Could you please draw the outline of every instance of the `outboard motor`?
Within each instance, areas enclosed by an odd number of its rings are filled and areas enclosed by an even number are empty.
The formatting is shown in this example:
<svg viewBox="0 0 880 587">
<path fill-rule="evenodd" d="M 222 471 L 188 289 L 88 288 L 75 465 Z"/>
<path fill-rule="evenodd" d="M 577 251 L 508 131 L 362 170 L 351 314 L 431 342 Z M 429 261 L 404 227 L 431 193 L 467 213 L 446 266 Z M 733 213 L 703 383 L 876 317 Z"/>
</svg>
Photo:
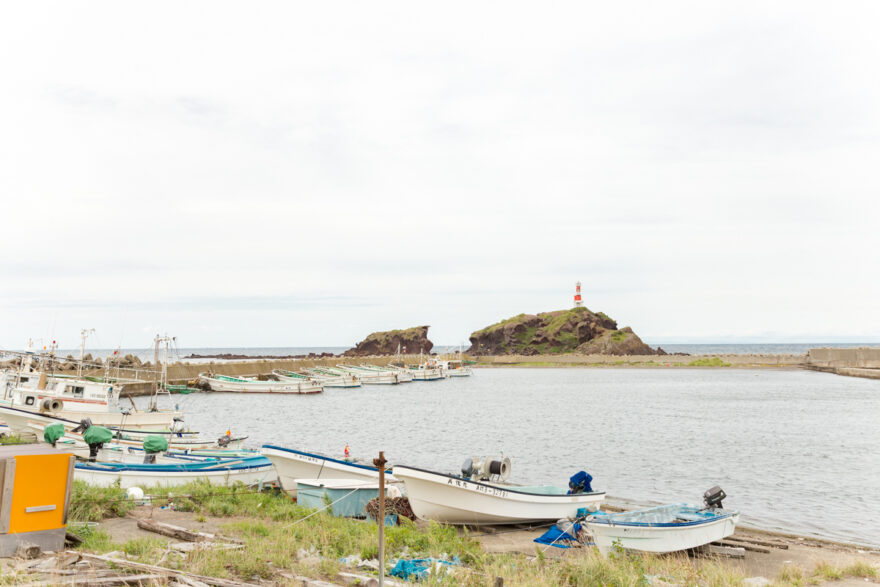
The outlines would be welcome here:
<svg viewBox="0 0 880 587">
<path fill-rule="evenodd" d="M 726 498 L 726 494 L 720 486 L 715 486 L 705 492 L 703 498 L 706 509 L 713 509 L 717 508 L 719 509 L 723 508 L 722 500 Z"/>
<path fill-rule="evenodd" d="M 170 430 L 175 433 L 177 437 L 182 437 L 185 426 L 184 422 L 183 422 L 182 418 L 178 417 L 174 417 Z"/>
<path fill-rule="evenodd" d="M 155 464 L 157 455 L 168 450 L 168 441 L 164 437 L 157 435 L 151 435 L 146 437 L 143 443 L 143 447 L 145 454 L 143 464 Z"/>
<path fill-rule="evenodd" d="M 571 477 L 570 477 L 568 494 L 572 495 L 576 494 L 589 493 L 594 492 L 590 484 L 593 479 L 591 475 L 584 471 L 580 471 Z"/>
<path fill-rule="evenodd" d="M 462 478 L 466 479 L 470 479 L 474 472 L 473 462 L 473 458 L 466 458 L 461 467 L 461 472 Z"/>
<path fill-rule="evenodd" d="M 88 418 L 86 418 L 81 420 L 79 425 L 72 429 L 72 433 L 81 433 L 85 432 L 88 428 L 92 426 L 92 421 Z"/>
</svg>

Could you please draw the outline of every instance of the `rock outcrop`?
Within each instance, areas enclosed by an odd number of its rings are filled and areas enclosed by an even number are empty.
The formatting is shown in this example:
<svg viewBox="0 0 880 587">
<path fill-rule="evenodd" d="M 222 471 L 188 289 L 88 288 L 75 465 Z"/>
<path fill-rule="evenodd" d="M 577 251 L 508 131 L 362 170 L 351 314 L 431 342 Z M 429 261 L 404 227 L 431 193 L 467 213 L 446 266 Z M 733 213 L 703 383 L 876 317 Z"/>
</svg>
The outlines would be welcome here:
<svg viewBox="0 0 880 587">
<path fill-rule="evenodd" d="M 410 355 L 424 353 L 429 354 L 434 345 L 427 337 L 429 326 L 418 326 L 403 330 L 395 330 L 380 332 L 375 332 L 371 334 L 353 348 L 345 351 L 344 356 L 394 355 L 399 351 Z"/>
<path fill-rule="evenodd" d="M 470 337 L 471 347 L 467 352 L 472 355 L 520 354 L 525 355 L 556 354 L 567 353 L 625 355 L 651 355 L 663 353 L 648 346 L 628 327 L 619 330 L 615 321 L 602 312 L 594 313 L 583 306 L 568 310 L 540 313 L 536 315 L 522 314 L 502 321 L 475 332 Z"/>
</svg>

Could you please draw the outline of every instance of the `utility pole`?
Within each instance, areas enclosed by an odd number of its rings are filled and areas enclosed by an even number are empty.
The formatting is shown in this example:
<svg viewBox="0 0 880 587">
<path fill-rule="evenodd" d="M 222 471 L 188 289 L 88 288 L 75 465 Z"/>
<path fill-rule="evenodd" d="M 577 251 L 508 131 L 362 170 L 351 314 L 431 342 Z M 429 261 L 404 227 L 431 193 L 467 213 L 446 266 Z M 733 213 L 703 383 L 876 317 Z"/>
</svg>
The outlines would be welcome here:
<svg viewBox="0 0 880 587">
<path fill-rule="evenodd" d="M 78 371 L 78 376 L 82 376 L 84 355 L 85 342 L 88 335 L 93 333 L 96 331 L 92 328 L 93 329 L 81 329 L 81 342 L 79 362 Z"/>
<path fill-rule="evenodd" d="M 384 587 L 385 560 L 384 543 L 385 507 L 385 467 L 387 463 L 384 456 L 384 452 L 380 450 L 379 458 L 373 460 L 373 464 L 378 468 L 379 474 L 379 513 L 378 517 L 379 533 L 379 587 Z"/>
</svg>

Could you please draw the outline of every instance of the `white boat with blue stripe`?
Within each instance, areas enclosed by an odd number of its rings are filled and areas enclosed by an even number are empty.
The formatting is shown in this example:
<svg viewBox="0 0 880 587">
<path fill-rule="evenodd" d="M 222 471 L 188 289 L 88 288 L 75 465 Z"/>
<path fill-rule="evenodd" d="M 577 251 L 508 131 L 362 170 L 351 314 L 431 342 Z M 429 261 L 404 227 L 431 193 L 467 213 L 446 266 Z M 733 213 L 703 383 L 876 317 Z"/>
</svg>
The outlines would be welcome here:
<svg viewBox="0 0 880 587">
<path fill-rule="evenodd" d="M 624 549 L 655 553 L 666 553 L 695 548 L 720 540 L 733 534 L 739 517 L 739 512 L 721 509 L 721 502 L 725 493 L 716 487 L 706 492 L 706 497 L 716 496 L 714 502 L 707 499 L 706 505 L 702 507 L 680 503 L 612 514 L 598 512 L 588 515 L 583 522 L 592 534 L 595 544 L 603 554 L 608 554 L 618 545 Z"/>
<path fill-rule="evenodd" d="M 362 481 L 378 481 L 379 472 L 376 467 L 351 461 L 336 459 L 321 455 L 265 443 L 262 447 L 262 454 L 270 460 L 275 467 L 278 476 L 278 480 L 284 490 L 295 497 L 297 489 L 297 479 L 340 479 Z M 392 476 L 390 471 L 386 471 L 386 483 L 398 483 L 397 479 Z"/>
</svg>

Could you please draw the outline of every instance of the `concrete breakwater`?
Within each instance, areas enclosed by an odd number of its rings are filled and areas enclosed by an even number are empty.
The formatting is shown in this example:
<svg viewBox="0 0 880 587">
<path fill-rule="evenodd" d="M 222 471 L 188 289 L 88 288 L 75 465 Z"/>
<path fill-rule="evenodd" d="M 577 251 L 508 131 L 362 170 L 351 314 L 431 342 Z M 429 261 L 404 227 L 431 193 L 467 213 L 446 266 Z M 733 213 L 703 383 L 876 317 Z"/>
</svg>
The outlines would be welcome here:
<svg viewBox="0 0 880 587">
<path fill-rule="evenodd" d="M 748 354 L 684 355 L 595 355 L 560 354 L 558 355 L 504 355 L 479 357 L 479 364 L 490 366 L 508 366 L 512 365 L 525 366 L 589 366 L 662 367 L 698 367 L 702 366 L 769 367 L 800 367 L 806 360 L 806 355 Z"/>
<path fill-rule="evenodd" d="M 815 370 L 843 375 L 875 379 L 880 379 L 880 348 L 850 348 L 846 349 L 828 348 L 811 349 L 808 353 L 805 367 Z"/>
</svg>

